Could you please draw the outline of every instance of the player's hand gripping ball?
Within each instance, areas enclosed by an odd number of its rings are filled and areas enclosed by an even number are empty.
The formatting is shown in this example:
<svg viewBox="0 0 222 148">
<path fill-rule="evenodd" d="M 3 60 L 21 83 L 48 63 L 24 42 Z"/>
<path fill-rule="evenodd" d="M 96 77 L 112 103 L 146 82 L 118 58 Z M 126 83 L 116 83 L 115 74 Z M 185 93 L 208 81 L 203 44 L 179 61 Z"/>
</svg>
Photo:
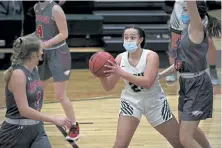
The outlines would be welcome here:
<svg viewBox="0 0 222 148">
<path fill-rule="evenodd" d="M 107 70 L 108 70 L 108 68 L 104 66 L 106 65 L 110 65 L 110 62 L 109 64 L 108 60 L 113 62 L 114 63 L 115 63 L 115 59 L 114 58 L 110 53 L 106 52 L 98 52 L 94 54 L 93 54 L 90 59 L 89 62 L 89 69 L 93 75 L 99 78 L 102 78 L 108 76 L 108 75 L 103 72 Z"/>
<path fill-rule="evenodd" d="M 114 75 L 121 76 L 122 72 L 123 74 L 123 69 L 116 63 L 113 62 L 109 60 L 108 62 L 110 63 L 105 65 L 105 67 L 108 69 L 104 71 L 105 74 L 110 75 Z"/>
</svg>

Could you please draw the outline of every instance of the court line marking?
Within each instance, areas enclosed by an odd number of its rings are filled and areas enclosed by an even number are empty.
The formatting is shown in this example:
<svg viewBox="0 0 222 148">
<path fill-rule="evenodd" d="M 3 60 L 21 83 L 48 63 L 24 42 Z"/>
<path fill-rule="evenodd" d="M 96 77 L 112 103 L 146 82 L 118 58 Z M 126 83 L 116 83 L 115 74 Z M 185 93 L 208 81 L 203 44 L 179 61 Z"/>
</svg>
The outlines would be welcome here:
<svg viewBox="0 0 222 148">
<path fill-rule="evenodd" d="M 106 96 L 95 97 L 87 98 L 77 99 L 69 100 L 72 102 L 84 101 L 88 101 L 103 100 L 112 99 L 116 99 L 117 97 L 110 95 Z M 43 104 L 48 104 L 59 103 L 59 100 L 56 100 L 52 102 L 48 101 Z M 2 110 L 6 108 L 5 106 L 1 107 L 0 106 L 0 110 Z"/>
<path fill-rule="evenodd" d="M 84 101 L 88 101 L 103 100 L 111 99 L 115 99 L 118 98 L 111 95 L 107 95 L 109 96 L 105 96 L 95 97 L 87 98 L 79 99 L 71 100 L 71 102 Z M 95 124 L 92 122 L 80 122 L 80 124 Z M 0 111 L 6 108 L 7 107 L 2 107 L 1 106 Z M 50 104 L 54 103 L 59 103 L 59 101 L 57 102 L 53 102 Z M 43 104 L 49 104 L 51 103 L 49 102 L 45 103 Z M 45 125 L 52 125 L 50 124 L 46 124 L 48 123 L 44 124 Z M 1 127 L 1 123 L 0 125 Z"/>
<path fill-rule="evenodd" d="M 113 99 L 117 98 L 116 97 L 109 95 L 107 96 L 94 97 L 88 98 L 77 99 L 69 100 L 72 102 L 89 101 L 98 100 Z M 59 103 L 59 100 L 57 101 L 58 100 L 51 102 L 50 101 L 43 104 L 48 104 Z"/>
</svg>

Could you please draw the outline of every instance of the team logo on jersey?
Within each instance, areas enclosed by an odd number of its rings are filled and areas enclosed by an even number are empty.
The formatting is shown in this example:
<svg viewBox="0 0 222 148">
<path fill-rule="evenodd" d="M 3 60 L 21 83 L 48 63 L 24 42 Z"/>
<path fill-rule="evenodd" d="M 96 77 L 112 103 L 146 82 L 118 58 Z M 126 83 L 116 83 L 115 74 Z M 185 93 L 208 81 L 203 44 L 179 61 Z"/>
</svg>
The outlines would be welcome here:
<svg viewBox="0 0 222 148">
<path fill-rule="evenodd" d="M 42 22 L 46 24 L 50 24 L 50 17 L 49 16 L 37 15 L 36 16 L 36 21 Z"/>
<path fill-rule="evenodd" d="M 42 86 L 39 84 L 41 84 L 39 80 L 34 80 L 36 81 L 31 82 L 28 86 L 30 94 L 33 94 L 31 93 L 35 92 L 36 88 Z"/>
</svg>

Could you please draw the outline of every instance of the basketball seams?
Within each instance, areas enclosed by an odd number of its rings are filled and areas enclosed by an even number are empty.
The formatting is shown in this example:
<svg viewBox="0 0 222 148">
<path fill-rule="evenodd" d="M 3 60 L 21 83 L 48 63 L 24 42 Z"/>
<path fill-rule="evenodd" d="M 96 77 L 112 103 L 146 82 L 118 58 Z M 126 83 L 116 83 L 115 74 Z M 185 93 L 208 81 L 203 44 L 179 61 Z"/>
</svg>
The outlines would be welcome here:
<svg viewBox="0 0 222 148">
<path fill-rule="evenodd" d="M 95 74 L 104 67 L 104 66 L 107 62 L 109 60 L 113 57 L 111 55 L 108 60 L 107 60 L 105 64 L 104 62 L 104 65 L 99 68 L 95 73 Z M 94 65 L 96 62 L 95 60 Z"/>
<path fill-rule="evenodd" d="M 94 61 L 92 68 L 93 69 L 93 73 L 95 73 L 94 70 L 94 66 L 96 62 L 96 61 L 101 54 L 104 54 L 102 53 L 99 54 L 98 52 L 98 54 L 93 56 L 90 60 L 92 60 L 92 62 L 94 58 Z"/>
<path fill-rule="evenodd" d="M 97 77 L 104 77 L 105 75 L 105 73 L 103 71 L 108 69 L 103 65 L 109 64 L 108 60 L 111 60 L 112 62 L 116 60 L 114 58 L 110 53 L 106 52 L 97 52 L 99 53 L 95 54 L 92 56 L 91 57 L 89 61 L 89 68 L 92 74 Z"/>
</svg>

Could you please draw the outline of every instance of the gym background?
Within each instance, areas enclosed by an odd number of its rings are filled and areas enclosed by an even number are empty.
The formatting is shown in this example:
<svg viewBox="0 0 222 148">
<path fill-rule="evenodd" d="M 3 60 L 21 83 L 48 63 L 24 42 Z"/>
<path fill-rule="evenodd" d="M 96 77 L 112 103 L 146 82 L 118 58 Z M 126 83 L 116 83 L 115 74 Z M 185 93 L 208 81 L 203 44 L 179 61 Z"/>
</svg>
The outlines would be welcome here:
<svg viewBox="0 0 222 148">
<path fill-rule="evenodd" d="M 88 68 L 88 61 L 90 56 L 97 51 L 105 51 L 110 52 L 114 57 L 119 53 L 124 51 L 122 44 L 122 31 L 125 26 L 134 24 L 144 29 L 147 36 L 145 49 L 146 48 L 156 51 L 160 57 L 160 69 L 169 66 L 167 51 L 170 40 L 168 23 L 174 2 L 175 1 L 150 1 L 138 2 L 126 1 L 122 2 L 114 1 L 110 2 L 90 1 L 66 1 L 62 6 L 67 18 L 69 34 L 67 41 L 71 51 L 73 64 L 72 65 L 72 69 L 83 69 Z M 33 10 L 33 6 L 38 1 L 1 1 L 0 6 L 0 70 L 7 69 L 10 64 L 10 56 L 12 51 L 11 49 L 13 41 L 20 36 L 35 32 L 35 15 Z M 210 11 L 212 11 L 221 10 L 221 1 L 206 1 Z M 217 55 L 217 63 L 221 64 L 221 53 Z M 221 12 L 219 11 L 217 13 L 213 13 L 214 16 L 221 18 Z M 220 45 L 216 47 L 220 49 Z M 218 50 L 219 53 L 222 51 Z"/>
</svg>

